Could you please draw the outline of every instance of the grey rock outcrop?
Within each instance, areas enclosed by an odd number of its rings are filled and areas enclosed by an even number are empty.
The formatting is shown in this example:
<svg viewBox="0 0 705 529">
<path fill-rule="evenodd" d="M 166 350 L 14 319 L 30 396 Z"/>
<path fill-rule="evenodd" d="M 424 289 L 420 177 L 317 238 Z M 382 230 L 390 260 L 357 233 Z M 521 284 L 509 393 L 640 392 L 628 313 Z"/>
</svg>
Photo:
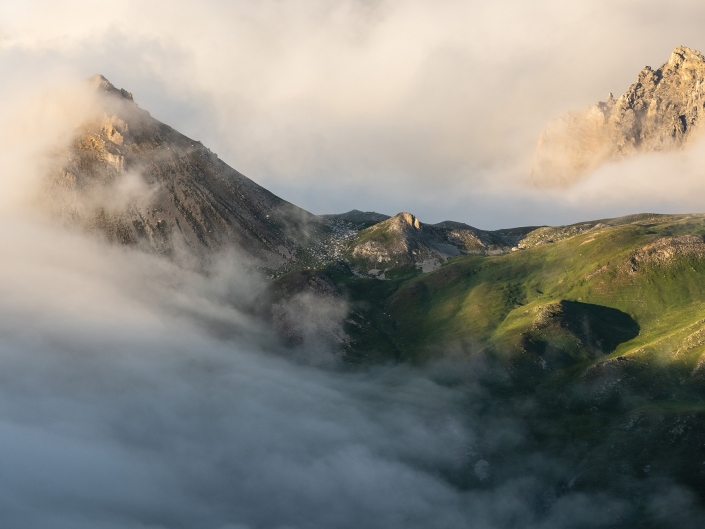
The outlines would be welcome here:
<svg viewBox="0 0 705 529">
<path fill-rule="evenodd" d="M 552 186 L 572 184 L 606 161 L 622 158 L 639 152 L 666 151 L 684 148 L 697 133 L 705 107 L 705 57 L 699 52 L 680 45 L 674 50 L 666 63 L 656 70 L 646 66 L 639 74 L 636 81 L 618 100 L 610 94 L 606 101 L 598 103 L 584 112 L 573 112 L 552 121 L 539 140 L 531 177 L 535 184 Z"/>
<path fill-rule="evenodd" d="M 436 269 L 450 257 L 468 254 L 481 254 L 488 255 L 508 252 L 528 233 L 536 228 L 532 227 L 509 230 L 486 231 L 458 222 L 446 221 L 436 224 L 423 224 L 411 213 L 403 212 L 361 231 L 349 246 L 348 255 L 350 260 L 357 269 L 375 275 L 381 275 L 387 270 L 408 266 L 416 267 L 426 272 Z"/>
</svg>

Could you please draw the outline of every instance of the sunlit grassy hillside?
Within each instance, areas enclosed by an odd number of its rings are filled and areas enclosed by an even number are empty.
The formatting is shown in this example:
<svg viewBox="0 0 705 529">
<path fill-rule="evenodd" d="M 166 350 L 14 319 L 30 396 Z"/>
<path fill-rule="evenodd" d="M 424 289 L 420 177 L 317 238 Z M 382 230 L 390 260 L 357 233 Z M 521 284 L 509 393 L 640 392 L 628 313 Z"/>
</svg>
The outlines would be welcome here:
<svg viewBox="0 0 705 529">
<path fill-rule="evenodd" d="M 436 271 L 425 274 L 410 266 L 387 271 L 385 280 L 362 277 L 342 263 L 320 271 L 301 272 L 280 279 L 280 288 L 301 283 L 301 277 L 326 276 L 350 306 L 344 329 L 350 339 L 345 345 L 345 358 L 352 364 L 406 361 L 421 365 L 443 358 L 482 359 L 484 386 L 491 396 L 478 412 L 473 401 L 467 405 L 490 421 L 520 421 L 524 434 L 522 442 L 510 449 L 490 439 L 477 441 L 498 475 L 521 466 L 532 453 L 549 451 L 570 464 L 554 476 L 560 486 L 613 491 L 626 497 L 660 480 L 676 479 L 705 497 L 702 449 L 705 445 L 705 276 L 705 215 L 639 215 L 573 227 L 545 228 L 527 237 L 526 248 L 495 256 L 470 255 L 453 258 Z"/>
</svg>

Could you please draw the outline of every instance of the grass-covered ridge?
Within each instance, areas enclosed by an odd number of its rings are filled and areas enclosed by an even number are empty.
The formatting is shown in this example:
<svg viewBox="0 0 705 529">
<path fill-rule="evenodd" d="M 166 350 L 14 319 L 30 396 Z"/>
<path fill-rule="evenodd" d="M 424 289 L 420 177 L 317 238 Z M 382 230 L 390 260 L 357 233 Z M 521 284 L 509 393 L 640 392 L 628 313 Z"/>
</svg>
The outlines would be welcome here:
<svg viewBox="0 0 705 529">
<path fill-rule="evenodd" d="M 700 237 L 705 233 L 705 219 L 701 216 L 650 216 L 630 223 L 600 224 L 595 228 L 563 240 L 497 256 L 458 256 L 437 271 L 414 278 L 400 287 L 389 300 L 389 307 L 401 334 L 413 336 L 417 354 L 446 345 L 489 346 L 511 349 L 520 346 L 522 334 L 530 330 L 546 306 L 563 300 L 607 307 L 628 314 L 640 327 L 640 334 L 616 347 L 620 353 L 660 338 L 665 330 L 697 320 L 701 314 L 701 301 L 705 299 L 705 245 Z"/>
<path fill-rule="evenodd" d="M 364 358 L 390 358 L 390 354 L 403 360 L 421 361 L 442 355 L 450 349 L 470 354 L 490 350 L 503 355 L 540 354 L 541 343 L 548 348 L 574 349 L 572 356 L 596 360 L 606 355 L 630 354 L 648 348 L 667 348 L 679 335 L 678 329 L 688 329 L 705 317 L 705 215 L 654 215 L 648 214 L 540 230 L 541 238 L 530 247 L 498 255 L 464 255 L 451 258 L 435 272 L 423 273 L 409 262 L 385 270 L 384 280 L 361 276 L 347 267 L 329 267 L 321 271 L 336 284 L 341 296 L 348 300 L 352 311 L 369 323 L 364 340 Z M 361 327 L 348 324 L 347 330 L 353 338 L 362 334 Z M 689 346 L 689 358 L 699 351 L 699 347 Z M 350 345 L 358 356 L 362 343 Z M 547 339 L 550 335 L 563 341 L 559 344 Z M 559 312 L 545 320 L 559 306 Z M 576 351 L 589 348 L 590 354 Z M 390 231 L 385 224 L 378 229 Z"/>
<path fill-rule="evenodd" d="M 350 309 L 344 326 L 346 336 L 344 358 L 353 365 L 393 362 L 424 364 L 451 356 L 481 367 L 483 392 L 491 397 L 467 405 L 490 422 L 505 421 L 522 426 L 522 443 L 507 450 L 491 439 L 478 439 L 478 448 L 498 477 L 522 465 L 536 453 L 551 453 L 566 464 L 555 476 L 557 490 L 588 489 L 631 498 L 668 479 L 688 485 L 705 503 L 705 472 L 701 472 L 705 439 L 705 215 L 639 215 L 560 228 L 542 229 L 530 247 L 499 255 L 466 255 L 454 257 L 430 274 L 409 265 L 386 270 L 384 280 L 363 276 L 344 263 L 316 271 L 299 272 L 278 281 L 282 290 L 315 274 L 325 276 Z M 473 480 L 471 468 L 463 479 Z"/>
</svg>

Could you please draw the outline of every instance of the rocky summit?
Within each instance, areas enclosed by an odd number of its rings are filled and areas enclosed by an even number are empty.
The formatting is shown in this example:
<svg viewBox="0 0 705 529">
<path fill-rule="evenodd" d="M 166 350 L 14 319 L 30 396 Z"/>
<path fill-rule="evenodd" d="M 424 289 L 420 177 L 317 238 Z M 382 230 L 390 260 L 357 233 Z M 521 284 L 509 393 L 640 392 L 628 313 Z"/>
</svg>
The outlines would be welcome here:
<svg viewBox="0 0 705 529">
<path fill-rule="evenodd" d="M 384 280 L 385 271 L 405 267 L 415 267 L 427 272 L 437 269 L 450 257 L 468 254 L 479 254 L 490 255 L 508 252 L 527 234 L 537 228 L 519 228 L 512 230 L 484 231 L 459 222 L 447 221 L 436 224 L 423 224 L 411 213 L 402 212 L 389 219 L 379 222 L 360 232 L 351 243 L 348 250 L 348 258 L 355 268 Z"/>
<path fill-rule="evenodd" d="M 680 45 L 672 53 L 668 61 L 655 71 L 647 65 L 639 74 L 635 83 L 616 100 L 610 93 L 607 99 L 582 112 L 573 112 L 552 121 L 539 140 L 531 176 L 534 184 L 547 186 L 566 185 L 576 181 L 606 161 L 618 159 L 640 152 L 665 151 L 684 148 L 697 133 L 705 107 L 705 57 L 699 52 Z"/>
<path fill-rule="evenodd" d="M 128 91 L 116 88 L 101 75 L 89 80 L 98 92 L 102 113 L 91 121 L 79 127 L 69 149 L 58 156 L 55 169 L 49 180 L 47 193 L 49 208 L 67 223 L 98 233 L 109 240 L 170 256 L 189 256 L 200 259 L 216 251 L 232 249 L 248 257 L 261 267 L 274 270 L 308 261 L 330 230 L 320 218 L 276 196 L 229 166 L 203 145 L 155 119 L 137 105 Z"/>
</svg>

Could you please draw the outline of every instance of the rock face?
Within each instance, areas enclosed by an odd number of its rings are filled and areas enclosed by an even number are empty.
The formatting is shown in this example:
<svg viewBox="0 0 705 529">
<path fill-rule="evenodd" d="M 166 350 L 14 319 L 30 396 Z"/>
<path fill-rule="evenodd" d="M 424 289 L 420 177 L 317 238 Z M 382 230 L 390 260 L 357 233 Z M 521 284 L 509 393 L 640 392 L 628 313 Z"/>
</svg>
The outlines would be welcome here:
<svg viewBox="0 0 705 529">
<path fill-rule="evenodd" d="M 496 254 L 510 251 L 524 236 L 536 228 L 518 228 L 513 230 L 485 231 L 477 229 L 462 223 L 447 221 L 432 225 L 421 223 L 413 214 L 402 212 L 387 220 L 378 223 L 360 232 L 350 245 L 348 253 L 349 259 L 358 270 L 382 277 L 386 270 L 408 266 L 418 267 L 427 272 L 436 269 L 450 257 L 466 254 Z"/>
<path fill-rule="evenodd" d="M 249 256 L 256 264 L 269 269 L 283 269 L 293 262 L 305 260 L 307 253 L 326 237 L 327 228 L 321 219 L 279 198 L 230 167 L 207 148 L 155 119 L 135 104 L 129 92 L 116 88 L 100 75 L 90 80 L 101 95 L 103 114 L 80 127 L 70 149 L 58 157 L 56 168 L 49 181 L 47 192 L 49 207 L 66 222 L 103 235 L 109 240 L 171 256 L 190 255 L 200 258 L 212 252 L 233 248 Z"/>
<path fill-rule="evenodd" d="M 697 51 L 679 45 L 672 53 L 668 61 L 656 71 L 647 66 L 640 72 L 635 83 L 618 99 L 614 99 L 611 93 L 606 101 L 599 103 L 583 112 L 573 112 L 552 122 L 539 140 L 531 179 L 538 185 L 567 185 L 577 180 L 606 161 L 621 158 L 638 152 L 663 151 L 683 148 L 696 133 L 705 108 L 705 57 Z"/>
</svg>

